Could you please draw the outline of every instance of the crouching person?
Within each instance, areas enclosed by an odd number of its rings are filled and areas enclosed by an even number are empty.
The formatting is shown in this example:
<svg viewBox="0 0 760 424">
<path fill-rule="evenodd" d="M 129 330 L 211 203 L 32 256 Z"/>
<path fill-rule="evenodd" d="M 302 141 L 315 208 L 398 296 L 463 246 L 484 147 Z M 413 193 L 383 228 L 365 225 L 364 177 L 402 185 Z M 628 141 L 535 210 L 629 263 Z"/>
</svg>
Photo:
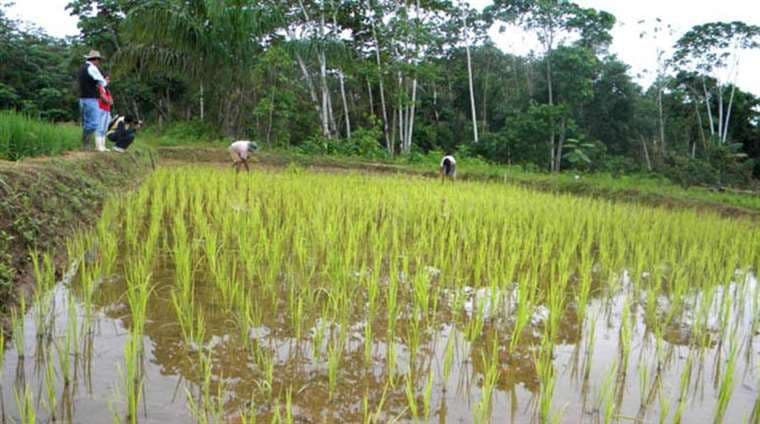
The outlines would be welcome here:
<svg viewBox="0 0 760 424">
<path fill-rule="evenodd" d="M 248 163 L 249 154 L 259 149 L 256 143 L 252 141 L 240 140 L 241 141 L 236 141 L 231 144 L 228 149 L 233 160 L 233 167 L 238 173 L 243 166 L 247 172 L 250 171 Z"/>
<path fill-rule="evenodd" d="M 132 116 L 119 116 L 110 123 L 107 135 L 109 140 L 115 143 L 114 149 L 113 150 L 117 152 L 125 152 L 133 142 L 137 131 L 141 127 L 142 122 L 134 119 Z"/>
<path fill-rule="evenodd" d="M 456 161 L 454 157 L 450 153 L 446 153 L 446 154 L 442 160 L 440 166 L 440 174 L 442 179 L 448 178 L 453 180 L 456 176 Z"/>
</svg>

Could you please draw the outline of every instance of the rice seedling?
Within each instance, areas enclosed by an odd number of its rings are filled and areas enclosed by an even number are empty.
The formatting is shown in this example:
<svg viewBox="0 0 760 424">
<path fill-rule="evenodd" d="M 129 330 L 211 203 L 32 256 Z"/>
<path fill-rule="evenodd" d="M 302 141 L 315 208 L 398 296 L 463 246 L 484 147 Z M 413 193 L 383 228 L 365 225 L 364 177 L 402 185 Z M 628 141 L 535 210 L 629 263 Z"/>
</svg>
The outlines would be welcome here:
<svg viewBox="0 0 760 424">
<path fill-rule="evenodd" d="M 26 307 L 24 298 L 22 295 L 19 307 L 11 309 L 11 323 L 12 339 L 15 350 L 19 359 L 23 360 L 25 356 L 26 342 L 25 337 L 25 327 L 24 312 Z"/>
<path fill-rule="evenodd" d="M 689 355 L 685 364 L 679 380 L 679 392 L 678 402 L 674 414 L 673 422 L 680 423 L 687 403 L 689 385 L 691 384 L 692 375 L 693 355 Z"/>
<path fill-rule="evenodd" d="M 444 392 L 446 389 L 456 353 L 456 342 L 455 337 L 450 331 L 447 339 L 446 346 L 444 351 L 443 362 L 443 370 L 442 368 Z"/>
<path fill-rule="evenodd" d="M 723 421 L 728 404 L 731 399 L 734 388 L 736 383 L 734 374 L 735 374 L 736 363 L 738 352 L 738 343 L 735 338 L 730 341 L 728 357 L 722 379 L 719 384 L 717 405 L 715 411 L 714 422 L 718 423 Z"/>
<path fill-rule="evenodd" d="M 498 338 L 494 337 L 490 350 L 487 354 L 482 354 L 481 357 L 483 369 L 485 370 L 481 392 L 480 400 L 475 408 L 474 417 L 474 422 L 489 422 L 492 412 L 492 399 L 499 375 Z"/>
<path fill-rule="evenodd" d="M 124 347 L 124 366 L 122 373 L 123 388 L 126 396 L 126 417 L 127 422 L 134 423 L 138 423 L 138 414 L 139 404 L 142 396 L 143 380 L 141 372 L 140 357 L 142 349 L 142 340 L 132 334 L 128 339 Z"/>
<path fill-rule="evenodd" d="M 327 357 L 328 379 L 328 392 L 331 399 L 333 397 L 337 388 L 339 373 L 340 362 L 343 354 L 343 346 L 344 342 L 340 336 L 339 336 L 329 345 Z"/>
<path fill-rule="evenodd" d="M 407 402 L 407 406 L 411 414 L 414 419 L 418 419 L 420 417 L 419 412 L 418 401 L 416 393 L 414 377 L 411 371 L 405 376 L 405 393 Z"/>
<path fill-rule="evenodd" d="M 34 402 L 33 395 L 29 386 L 28 385 L 24 385 L 23 389 L 18 389 L 14 390 L 14 394 L 19 418 L 21 424 L 34 424 L 36 421 L 36 408 Z"/>
<path fill-rule="evenodd" d="M 538 412 L 539 418 L 542 422 L 548 422 L 552 420 L 552 416 L 551 412 L 552 402 L 556 380 L 555 370 L 552 362 L 553 350 L 553 345 L 549 341 L 548 337 L 542 346 L 541 346 L 537 355 L 534 359 L 535 366 L 540 385 Z"/>
<path fill-rule="evenodd" d="M 615 392 L 614 388 L 616 383 L 616 376 L 618 372 L 618 364 L 616 363 L 610 367 L 605 376 L 599 391 L 599 402 L 602 419 L 605 424 L 613 423 L 616 413 Z"/>
<path fill-rule="evenodd" d="M 44 400 L 45 408 L 50 416 L 52 421 L 55 421 L 55 416 L 58 403 L 58 398 L 56 386 L 57 378 L 54 366 L 54 362 L 48 357 L 46 361 L 44 380 L 45 399 Z"/>
</svg>

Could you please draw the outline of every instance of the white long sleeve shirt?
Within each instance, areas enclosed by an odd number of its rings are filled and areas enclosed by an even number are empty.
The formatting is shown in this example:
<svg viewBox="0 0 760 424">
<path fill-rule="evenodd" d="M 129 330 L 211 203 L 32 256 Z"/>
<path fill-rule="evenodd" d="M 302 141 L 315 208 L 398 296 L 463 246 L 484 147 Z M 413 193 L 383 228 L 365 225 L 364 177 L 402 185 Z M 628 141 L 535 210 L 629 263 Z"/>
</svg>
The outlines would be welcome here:
<svg viewBox="0 0 760 424">
<path fill-rule="evenodd" d="M 87 67 L 88 73 L 99 85 L 107 86 L 108 84 L 98 67 L 91 62 L 87 61 L 88 69 Z"/>
</svg>

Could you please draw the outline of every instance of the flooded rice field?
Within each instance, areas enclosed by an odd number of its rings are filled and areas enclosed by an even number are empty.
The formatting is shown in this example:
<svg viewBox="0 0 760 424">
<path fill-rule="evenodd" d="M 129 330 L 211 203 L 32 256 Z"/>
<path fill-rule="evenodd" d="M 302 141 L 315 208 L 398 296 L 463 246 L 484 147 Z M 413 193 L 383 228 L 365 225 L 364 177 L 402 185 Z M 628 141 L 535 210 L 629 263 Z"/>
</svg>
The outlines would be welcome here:
<svg viewBox="0 0 760 424">
<path fill-rule="evenodd" d="M 757 422 L 760 418 L 760 339 L 760 287 L 755 276 L 760 262 L 760 227 L 752 222 L 548 194 L 492 184 L 441 184 L 433 180 L 372 176 L 315 174 L 297 170 L 236 175 L 228 171 L 195 167 L 159 170 L 137 192 L 109 201 L 97 226 L 72 238 L 67 245 L 70 268 L 56 271 L 47 253 L 33 252 L 37 285 L 32 300 L 12 312 L 12 331 L 4 336 L 2 356 L 2 412 L 4 422 L 154 423 L 517 422 Z"/>
</svg>

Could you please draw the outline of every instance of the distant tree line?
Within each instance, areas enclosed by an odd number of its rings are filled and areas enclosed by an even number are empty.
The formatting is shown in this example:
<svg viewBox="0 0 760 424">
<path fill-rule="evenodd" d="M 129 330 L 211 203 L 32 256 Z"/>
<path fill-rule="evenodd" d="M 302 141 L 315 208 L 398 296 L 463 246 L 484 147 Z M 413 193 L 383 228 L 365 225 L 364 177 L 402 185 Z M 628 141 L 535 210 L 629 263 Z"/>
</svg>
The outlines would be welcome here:
<svg viewBox="0 0 760 424">
<path fill-rule="evenodd" d="M 618 172 L 659 171 L 679 180 L 715 184 L 745 184 L 760 173 L 760 99 L 734 86 L 737 52 L 758 49 L 760 28 L 739 22 L 717 22 L 696 26 L 680 38 L 671 57 L 660 43 L 670 29 L 663 21 L 642 23 L 642 46 L 659 59 L 652 86 L 643 88 L 632 79 L 629 66 L 608 52 L 615 16 L 561 0 L 497 0 L 481 13 L 460 1 L 421 0 L 71 0 L 67 10 L 79 18 L 80 36 L 69 40 L 54 39 L 0 15 L 0 107 L 13 108 L 56 120 L 77 118 L 72 81 L 82 53 L 91 47 L 103 51 L 114 74 L 115 107 L 159 125 L 190 121 L 229 136 L 254 138 L 268 145 L 299 148 L 306 151 L 343 152 L 370 155 L 413 155 L 435 149 L 483 156 L 492 161 L 555 171 L 569 169 Z M 488 29 L 514 23 L 537 35 L 541 51 L 525 56 L 512 55 L 497 49 L 487 35 Z"/>
</svg>

